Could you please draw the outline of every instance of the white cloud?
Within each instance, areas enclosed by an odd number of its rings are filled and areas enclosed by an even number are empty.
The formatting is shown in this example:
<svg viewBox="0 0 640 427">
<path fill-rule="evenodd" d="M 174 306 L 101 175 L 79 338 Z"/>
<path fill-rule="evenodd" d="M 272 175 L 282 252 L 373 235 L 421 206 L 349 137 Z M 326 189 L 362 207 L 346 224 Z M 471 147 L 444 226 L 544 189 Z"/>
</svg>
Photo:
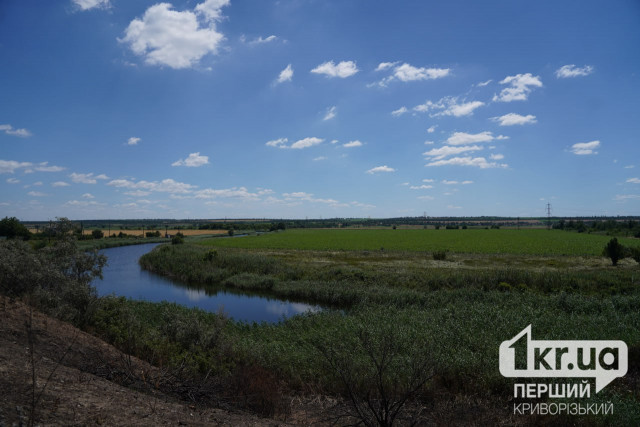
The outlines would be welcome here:
<svg viewBox="0 0 640 427">
<path fill-rule="evenodd" d="M 565 65 L 558 69 L 555 73 L 557 78 L 569 78 L 581 76 L 586 76 L 592 73 L 594 69 L 591 65 L 586 65 L 582 67 L 577 67 L 573 64 Z"/>
<path fill-rule="evenodd" d="M 199 167 L 204 165 L 209 164 L 208 156 L 203 156 L 198 152 L 194 152 L 196 153 L 192 153 L 184 160 L 180 159 L 173 163 L 172 162 L 172 166 Z"/>
<path fill-rule="evenodd" d="M 480 87 L 484 87 L 488 85 L 492 82 L 491 78 L 490 80 L 488 80 L 484 82 L 478 83 L 477 86 Z"/>
<path fill-rule="evenodd" d="M 359 147 L 363 145 L 363 143 L 362 142 L 358 140 L 356 140 L 348 142 L 344 144 L 343 143 L 343 147 L 350 148 L 355 147 Z"/>
<path fill-rule="evenodd" d="M 467 180 L 459 182 L 460 181 L 454 180 L 443 180 L 442 183 L 446 185 L 468 185 L 473 183 L 473 181 Z"/>
<path fill-rule="evenodd" d="M 439 148 L 435 148 L 422 154 L 433 158 L 433 160 L 438 160 L 453 155 L 460 154 L 464 152 L 474 151 L 478 151 L 483 149 L 483 147 L 477 145 L 469 146 L 448 146 L 446 145 Z"/>
<path fill-rule="evenodd" d="M 490 159 L 495 160 L 500 160 L 504 159 L 504 155 L 500 154 L 491 154 L 490 157 Z"/>
<path fill-rule="evenodd" d="M 469 156 L 466 157 L 455 157 L 448 159 L 444 160 L 439 160 L 431 162 L 424 166 L 428 167 L 443 166 L 453 165 L 451 166 L 467 166 L 478 167 L 482 169 L 491 168 L 505 168 L 509 166 L 505 164 L 500 164 L 493 162 L 489 162 L 483 157 L 479 157 L 473 158 Z"/>
<path fill-rule="evenodd" d="M 74 183 L 92 184 L 96 184 L 97 182 L 97 178 L 99 177 L 95 177 L 94 178 L 93 173 L 84 174 L 78 173 L 71 173 L 69 176 Z"/>
<path fill-rule="evenodd" d="M 422 182 L 426 182 L 431 183 L 436 181 L 433 179 L 423 179 Z"/>
<path fill-rule="evenodd" d="M 393 75 L 398 79 L 404 82 L 431 79 L 435 79 L 447 76 L 451 69 L 447 69 L 416 67 L 409 64 L 405 63 L 400 66 L 395 67 Z"/>
<path fill-rule="evenodd" d="M 151 193 L 150 191 L 136 190 L 135 191 L 125 192 L 124 194 L 129 196 L 136 197 L 142 197 L 150 195 Z"/>
<path fill-rule="evenodd" d="M 289 140 L 286 138 L 280 138 L 275 140 L 271 140 L 265 143 L 266 146 L 284 148 L 286 148 L 286 144 Z"/>
<path fill-rule="evenodd" d="M 103 9 L 109 8 L 110 6 L 109 0 L 71 0 L 79 9 L 83 11 L 92 9 L 96 8 Z"/>
<path fill-rule="evenodd" d="M 271 42 L 277 40 L 277 36 L 273 35 L 267 36 L 269 37 L 264 38 L 261 36 L 249 42 L 249 44 L 255 45 L 256 44 L 263 44 Z"/>
<path fill-rule="evenodd" d="M 422 196 L 418 196 L 417 198 L 421 200 L 434 200 L 436 199 L 432 196 L 424 195 Z"/>
<path fill-rule="evenodd" d="M 426 140 L 425 142 L 424 140 L 424 145 L 432 145 L 436 143 L 434 141 Z"/>
<path fill-rule="evenodd" d="M 302 149 L 310 147 L 316 145 L 321 144 L 324 140 L 324 139 L 313 137 L 309 137 L 299 140 L 292 144 L 289 148 L 294 149 Z"/>
<path fill-rule="evenodd" d="M 221 9 L 226 6 L 230 5 L 230 0 L 206 0 L 202 3 L 198 4 L 195 8 L 196 13 L 204 15 L 205 19 L 209 21 L 218 21 L 222 19 Z"/>
<path fill-rule="evenodd" d="M 172 179 L 165 179 L 159 182 L 155 181 L 150 182 L 144 180 L 136 182 L 124 179 L 117 179 L 109 182 L 107 185 L 119 188 L 124 188 L 136 190 L 138 189 L 159 192 L 165 192 L 173 194 L 185 194 L 190 193 L 197 187 L 193 185 L 175 181 Z"/>
<path fill-rule="evenodd" d="M 327 62 L 323 63 L 311 70 L 311 73 L 324 74 L 328 77 L 335 77 L 346 78 L 351 76 L 355 74 L 359 71 L 354 61 L 342 61 L 336 65 L 332 60 Z"/>
<path fill-rule="evenodd" d="M 403 106 L 398 109 L 391 112 L 392 115 L 397 117 L 408 112 L 408 109 L 405 107 Z"/>
<path fill-rule="evenodd" d="M 496 138 L 496 140 L 505 140 L 509 139 L 509 136 L 499 135 Z M 493 148 L 495 148 L 494 146 Z"/>
<path fill-rule="evenodd" d="M 631 169 L 635 167 L 635 165 L 628 165 L 623 167 L 626 169 Z"/>
<path fill-rule="evenodd" d="M 394 62 L 383 62 L 379 64 L 375 70 L 376 71 L 383 71 L 388 69 L 391 68 L 397 64 L 398 64 L 398 61 Z"/>
<path fill-rule="evenodd" d="M 69 186 L 71 185 L 66 182 L 62 181 L 57 181 L 50 184 L 54 187 L 64 187 Z"/>
<path fill-rule="evenodd" d="M 366 171 L 366 173 L 371 174 L 373 174 L 383 172 L 393 172 L 397 171 L 393 168 L 386 166 L 388 165 L 385 165 L 381 166 L 375 167 Z"/>
<path fill-rule="evenodd" d="M 137 137 L 130 137 L 127 142 L 127 145 L 137 145 L 141 138 Z"/>
<path fill-rule="evenodd" d="M 434 125 L 430 126 L 427 130 L 427 133 L 434 133 L 437 126 L 438 125 Z"/>
<path fill-rule="evenodd" d="M 437 79 L 447 76 L 450 72 L 450 68 L 436 68 L 416 67 L 407 63 L 397 66 L 398 62 L 392 63 L 382 63 L 377 66 L 376 71 L 381 71 L 393 68 L 393 73 L 379 81 L 367 86 L 373 86 L 377 85 L 385 88 L 391 81 L 398 80 L 406 82 Z"/>
<path fill-rule="evenodd" d="M 530 124 L 537 122 L 536 116 L 532 115 L 527 115 L 525 116 L 514 113 L 509 113 L 499 117 L 493 117 L 491 120 L 499 122 L 500 126 L 508 126 Z"/>
<path fill-rule="evenodd" d="M 635 177 L 633 178 L 627 179 L 626 182 L 629 183 L 640 184 L 640 178 Z"/>
<path fill-rule="evenodd" d="M 65 168 L 63 167 L 51 165 L 50 167 L 47 162 L 41 162 L 33 167 L 33 170 L 40 172 L 59 172 L 65 170 Z M 31 170 L 28 170 L 24 172 L 31 172 Z"/>
<path fill-rule="evenodd" d="M 249 192 L 246 187 L 235 187 L 228 189 L 205 189 L 194 192 L 196 198 L 201 199 L 228 198 L 232 198 L 248 200 L 259 200 L 259 194 Z"/>
<path fill-rule="evenodd" d="M 471 134 L 463 132 L 455 132 L 446 140 L 447 144 L 452 145 L 463 145 L 467 144 L 474 143 L 490 142 L 496 139 L 492 134 L 492 132 L 486 131 L 475 134 Z"/>
<path fill-rule="evenodd" d="M 434 187 L 431 185 L 423 185 L 425 184 L 418 186 L 410 186 L 409 188 L 413 190 L 420 190 L 427 189 L 431 189 Z"/>
<path fill-rule="evenodd" d="M 220 9 L 229 4 L 229 0 L 208 0 L 203 3 L 196 5 L 195 12 L 189 11 L 174 11 L 170 3 L 158 3 L 148 8 L 141 19 L 133 19 L 125 31 L 125 36 L 118 41 L 128 44 L 131 50 L 136 54 L 144 57 L 146 63 L 150 65 L 168 66 L 175 69 L 189 68 L 197 64 L 203 56 L 210 53 L 216 54 L 224 36 L 216 30 L 214 21 L 220 18 Z M 200 27 L 197 15 L 203 16 L 208 22 L 208 27 Z"/>
<path fill-rule="evenodd" d="M 82 201 L 76 200 L 72 200 L 67 202 L 66 201 L 65 205 L 81 207 L 98 206 L 104 206 L 104 203 L 99 203 L 95 201 L 88 201 L 84 200 Z"/>
<path fill-rule="evenodd" d="M 485 105 L 485 103 L 480 101 L 474 101 L 458 103 L 458 97 L 445 97 L 436 102 L 428 100 L 423 104 L 418 105 L 413 108 L 414 111 L 424 113 L 436 110 L 443 110 L 431 115 L 432 117 L 449 116 L 459 117 L 472 115 L 475 109 Z"/>
<path fill-rule="evenodd" d="M 44 193 L 35 191 L 31 191 L 27 193 L 29 196 L 36 197 L 41 197 L 48 196 Z"/>
<path fill-rule="evenodd" d="M 336 110 L 336 106 L 333 106 L 329 108 L 323 119 L 323 121 L 326 121 L 332 119 L 337 116 Z"/>
<path fill-rule="evenodd" d="M 593 151 L 600 147 L 600 141 L 596 140 L 594 141 L 574 144 L 571 148 L 571 152 L 577 155 L 588 155 L 597 154 L 597 151 Z"/>
<path fill-rule="evenodd" d="M 16 184 L 20 183 L 20 180 L 19 180 L 15 178 L 8 178 L 6 181 L 7 183 L 12 184 Z"/>
<path fill-rule="evenodd" d="M 320 161 L 325 160 L 328 158 L 324 156 L 320 156 L 315 158 L 314 157 L 313 161 Z"/>
<path fill-rule="evenodd" d="M 508 102 L 523 100 L 527 100 L 529 94 L 533 88 L 543 86 L 539 76 L 533 76 L 529 73 L 524 74 L 518 74 L 514 76 L 508 76 L 500 82 L 500 84 L 506 84 L 511 86 L 502 90 L 499 95 L 494 95 L 493 101 Z"/>
<path fill-rule="evenodd" d="M 26 129 L 23 128 L 19 129 L 15 129 L 9 124 L 2 124 L 4 125 L 0 125 L 0 131 L 3 131 L 8 135 L 16 136 L 24 138 L 32 136 L 31 132 Z"/>
<path fill-rule="evenodd" d="M 288 64 L 288 66 L 280 72 L 278 79 L 277 78 L 277 83 L 282 83 L 286 81 L 291 81 L 294 73 L 291 64 Z"/>
<path fill-rule="evenodd" d="M 105 180 L 109 179 L 110 178 L 106 175 L 104 174 L 100 174 L 95 177 L 96 179 Z"/>
<path fill-rule="evenodd" d="M 90 193 L 85 193 L 82 196 L 83 198 L 92 199 L 96 197 L 94 196 Z"/>
</svg>

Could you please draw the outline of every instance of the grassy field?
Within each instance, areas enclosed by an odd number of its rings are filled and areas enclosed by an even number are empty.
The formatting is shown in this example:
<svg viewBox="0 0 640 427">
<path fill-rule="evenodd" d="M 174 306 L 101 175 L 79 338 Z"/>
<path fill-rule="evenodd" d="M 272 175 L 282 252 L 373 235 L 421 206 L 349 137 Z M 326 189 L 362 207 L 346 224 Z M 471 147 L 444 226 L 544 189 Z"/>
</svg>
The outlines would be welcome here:
<svg viewBox="0 0 640 427">
<path fill-rule="evenodd" d="M 403 229 L 391 230 L 294 229 L 281 232 L 239 238 L 202 241 L 202 245 L 251 249 L 327 250 L 350 251 L 378 251 L 382 249 L 386 251 L 430 252 L 446 250 L 455 253 L 489 254 L 542 255 L 563 255 L 584 256 L 601 255 L 604 245 L 612 238 L 607 236 L 568 232 L 556 230 L 532 229 L 515 230 L 511 229 L 499 230 L 472 229 L 462 230 L 409 230 Z M 620 239 L 622 245 L 640 247 L 640 239 Z"/>
<path fill-rule="evenodd" d="M 236 375 L 239 368 L 255 372 L 242 381 L 258 396 L 311 393 L 346 397 L 345 377 L 364 398 L 381 383 L 397 396 L 405 382 L 424 374 L 415 367 L 428 367 L 431 377 L 419 393 L 412 395 L 405 412 L 410 419 L 420 413 L 424 423 L 527 425 L 541 423 L 603 425 L 639 425 L 640 416 L 640 273 L 637 263 L 629 258 L 615 268 L 600 253 L 611 237 L 546 230 L 291 230 L 251 237 L 194 240 L 181 245 L 162 245 L 140 259 L 144 268 L 212 291 L 227 287 L 293 300 L 322 304 L 327 308 L 319 313 L 293 317 L 276 324 L 246 324 L 220 320 L 219 315 L 186 309 L 175 305 L 125 302 L 127 316 L 121 316 L 122 302 L 106 308 L 96 329 L 108 333 L 110 342 L 131 342 L 131 330 L 138 354 L 161 359 L 163 364 L 187 365 L 197 374 Z M 615 414 L 609 417 L 578 417 L 534 419 L 512 416 L 513 379 L 501 377 L 498 368 L 499 344 L 531 324 L 535 339 L 625 340 L 629 348 L 629 373 L 583 403 L 614 402 Z M 379 357 L 389 358 L 387 370 L 382 375 L 374 362 Z M 434 260 L 430 251 L 449 250 L 446 260 Z M 620 239 L 624 245 L 638 245 L 638 240 Z M 453 411 L 447 402 L 457 402 Z"/>
</svg>

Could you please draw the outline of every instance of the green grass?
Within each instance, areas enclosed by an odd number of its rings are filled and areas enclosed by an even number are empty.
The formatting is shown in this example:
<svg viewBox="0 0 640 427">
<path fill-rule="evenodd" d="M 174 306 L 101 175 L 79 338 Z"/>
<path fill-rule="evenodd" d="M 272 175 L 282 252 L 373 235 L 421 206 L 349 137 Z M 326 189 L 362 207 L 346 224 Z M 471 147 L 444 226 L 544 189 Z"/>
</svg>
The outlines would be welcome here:
<svg viewBox="0 0 640 427">
<path fill-rule="evenodd" d="M 563 255 L 586 256 L 601 255 L 604 246 L 611 238 L 606 236 L 541 229 L 517 230 L 477 230 L 378 230 L 295 229 L 282 232 L 228 239 L 211 239 L 200 241 L 202 245 L 218 247 L 229 247 L 249 249 L 288 249 L 334 251 L 393 251 L 430 252 L 446 250 L 455 253 L 537 255 Z M 640 240 L 636 239 L 622 238 L 618 240 L 625 246 L 640 247 Z"/>
</svg>

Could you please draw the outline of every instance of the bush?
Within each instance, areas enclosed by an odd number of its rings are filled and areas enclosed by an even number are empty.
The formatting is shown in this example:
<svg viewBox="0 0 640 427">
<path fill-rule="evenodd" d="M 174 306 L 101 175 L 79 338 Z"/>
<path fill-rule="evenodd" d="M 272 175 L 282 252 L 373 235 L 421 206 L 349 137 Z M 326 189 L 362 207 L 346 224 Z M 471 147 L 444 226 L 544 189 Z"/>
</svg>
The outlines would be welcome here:
<svg viewBox="0 0 640 427">
<path fill-rule="evenodd" d="M 0 236 L 5 236 L 9 239 L 16 238 L 21 238 L 25 240 L 30 238 L 31 234 L 25 226 L 20 223 L 16 217 L 4 217 L 0 222 Z"/>
<path fill-rule="evenodd" d="M 94 239 L 100 239 L 104 237 L 104 233 L 99 229 L 94 229 L 91 234 Z"/>
<path fill-rule="evenodd" d="M 179 233 L 176 235 L 171 239 L 172 245 L 177 245 L 182 244 L 184 243 L 184 239 L 181 235 L 181 233 Z"/>
<path fill-rule="evenodd" d="M 603 251 L 603 255 L 610 258 L 613 266 L 616 266 L 620 259 L 624 258 L 625 252 L 625 247 L 618 242 L 617 238 L 612 238 L 605 247 Z"/>
<path fill-rule="evenodd" d="M 440 260 L 442 261 L 446 260 L 446 250 L 440 250 L 442 251 L 437 251 L 433 252 L 432 256 L 434 260 Z"/>
</svg>

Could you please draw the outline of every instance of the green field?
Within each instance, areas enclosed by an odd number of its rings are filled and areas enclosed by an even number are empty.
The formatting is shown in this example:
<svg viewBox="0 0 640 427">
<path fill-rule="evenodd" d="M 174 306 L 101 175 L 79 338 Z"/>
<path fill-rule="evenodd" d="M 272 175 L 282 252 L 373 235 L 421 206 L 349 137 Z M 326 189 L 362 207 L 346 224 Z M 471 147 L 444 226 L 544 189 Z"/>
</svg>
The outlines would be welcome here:
<svg viewBox="0 0 640 427">
<path fill-rule="evenodd" d="M 229 247 L 249 249 L 288 249 L 311 250 L 368 251 L 380 250 L 391 251 L 430 252 L 446 250 L 455 253 L 538 255 L 570 255 L 579 256 L 600 255 L 605 245 L 611 238 L 610 236 L 539 229 L 517 230 L 510 229 L 498 230 L 474 229 L 461 230 L 387 229 L 342 230 L 330 229 L 295 229 L 282 232 L 236 238 L 217 238 L 204 241 L 200 244 L 218 247 Z M 626 246 L 640 247 L 640 239 L 620 238 L 620 242 Z"/>
</svg>

